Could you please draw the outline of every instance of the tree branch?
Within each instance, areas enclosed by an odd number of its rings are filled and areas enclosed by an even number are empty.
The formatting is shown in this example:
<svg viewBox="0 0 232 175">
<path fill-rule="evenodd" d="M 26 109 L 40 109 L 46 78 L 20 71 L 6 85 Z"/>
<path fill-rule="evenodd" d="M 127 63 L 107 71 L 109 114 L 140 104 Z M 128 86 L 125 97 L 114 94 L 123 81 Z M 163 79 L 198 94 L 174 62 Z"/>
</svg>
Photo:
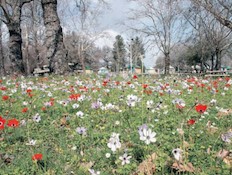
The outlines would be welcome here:
<svg viewBox="0 0 232 175">
<path fill-rule="evenodd" d="M 2 10 L 6 19 L 6 20 L 2 18 L 0 19 L 6 24 L 8 24 L 11 20 L 6 10 L 2 4 L 0 4 L 0 7 Z"/>
<path fill-rule="evenodd" d="M 193 2 L 199 5 L 200 6 L 201 6 L 206 10 L 212 14 L 221 24 L 227 27 L 232 30 L 232 21 L 231 21 L 228 19 L 227 19 L 221 15 L 217 12 L 216 11 L 213 7 L 213 6 L 209 1 L 205 0 L 205 3 L 199 0 L 190 0 Z"/>
<path fill-rule="evenodd" d="M 21 5 L 23 6 L 24 4 L 29 3 L 35 0 L 23 0 Z"/>
</svg>

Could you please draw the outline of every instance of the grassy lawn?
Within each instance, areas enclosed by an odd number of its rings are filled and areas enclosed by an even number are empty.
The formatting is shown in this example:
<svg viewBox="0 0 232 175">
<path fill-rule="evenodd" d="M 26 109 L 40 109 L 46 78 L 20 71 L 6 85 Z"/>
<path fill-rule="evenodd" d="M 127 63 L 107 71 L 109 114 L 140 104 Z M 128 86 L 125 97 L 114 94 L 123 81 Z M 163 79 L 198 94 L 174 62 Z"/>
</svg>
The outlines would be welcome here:
<svg viewBox="0 0 232 175">
<path fill-rule="evenodd" d="M 16 78 L 9 77 L 0 79 L 0 93 L 1 97 L 0 110 L 0 175 L 44 174 L 51 175 L 55 174 L 80 175 L 96 174 L 107 175 L 149 175 L 156 174 L 165 175 L 176 174 L 219 175 L 229 175 L 232 171 L 232 105 L 231 101 L 232 95 L 232 80 L 228 78 L 206 79 L 190 77 L 186 78 L 174 77 L 158 78 L 133 76 L 128 78 L 116 77 L 107 78 L 91 75 L 87 76 L 54 77 Z"/>
</svg>

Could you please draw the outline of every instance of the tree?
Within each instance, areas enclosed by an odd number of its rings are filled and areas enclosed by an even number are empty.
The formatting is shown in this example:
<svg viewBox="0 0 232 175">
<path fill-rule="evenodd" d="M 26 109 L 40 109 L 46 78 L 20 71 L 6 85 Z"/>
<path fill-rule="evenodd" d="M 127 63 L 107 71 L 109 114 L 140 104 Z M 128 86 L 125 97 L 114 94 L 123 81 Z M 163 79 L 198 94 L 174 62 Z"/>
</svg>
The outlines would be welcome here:
<svg viewBox="0 0 232 175">
<path fill-rule="evenodd" d="M 152 41 L 157 46 L 164 56 L 164 64 L 165 62 L 164 73 L 169 75 L 170 59 L 170 53 L 175 43 L 177 44 L 181 37 L 181 25 L 180 12 L 178 6 L 178 0 L 155 0 L 157 1 L 149 0 L 130 0 L 136 3 L 135 9 L 131 11 L 131 15 L 130 20 L 137 23 L 137 25 L 130 25 L 130 29 L 134 30 L 134 31 L 142 33 Z M 136 26 L 132 28 L 131 26 Z"/>
<path fill-rule="evenodd" d="M 46 41 L 47 53 L 47 57 L 49 61 L 49 65 L 52 71 L 56 74 L 63 74 L 69 70 L 67 58 L 67 51 L 64 46 L 63 40 L 63 36 L 62 27 L 61 27 L 59 18 L 57 12 L 57 0 L 41 0 L 43 12 L 44 23 L 46 30 Z"/>
<path fill-rule="evenodd" d="M 102 61 L 102 66 L 106 67 L 107 69 L 111 69 L 112 63 L 112 56 L 113 58 L 112 53 L 112 49 L 109 47 L 108 46 L 104 46 L 101 50 L 101 58 L 103 62 Z"/>
<path fill-rule="evenodd" d="M 107 8 L 108 4 L 103 0 L 98 0 L 94 1 L 90 0 L 69 0 L 65 7 L 66 9 L 64 9 L 60 10 L 65 12 L 63 13 L 67 13 L 70 16 L 69 21 L 71 21 L 71 23 L 66 25 L 68 25 L 71 32 L 74 31 L 76 32 L 76 37 L 78 34 L 78 40 L 76 40 L 76 45 L 77 53 L 76 57 L 78 58 L 78 61 L 82 68 L 83 72 L 85 72 L 87 60 L 87 54 L 85 53 L 89 52 L 95 41 L 103 35 L 104 34 L 99 34 L 99 31 L 96 31 L 96 26 L 99 26 L 99 20 L 103 12 L 103 10 Z M 62 19 L 63 22 L 67 21 L 67 19 Z M 67 8 L 68 8 L 68 12 L 67 12 Z M 77 64 L 77 59 L 76 62 Z"/>
<path fill-rule="evenodd" d="M 198 55 L 201 56 L 201 64 L 202 70 L 205 63 L 210 59 L 211 61 L 211 70 L 215 70 L 213 69 L 220 70 L 221 68 L 221 63 L 222 57 L 226 50 L 230 47 L 231 43 L 229 41 L 231 37 L 232 30 L 229 29 L 217 21 L 210 13 L 200 6 L 195 4 L 193 4 L 185 11 L 184 15 L 186 19 L 191 26 L 189 27 L 192 27 L 193 31 L 191 35 L 194 36 L 194 40 L 192 40 L 193 43 L 198 46 Z"/>
<path fill-rule="evenodd" d="M 10 70 L 11 68 L 11 72 L 13 72 L 21 74 L 25 73 L 25 69 L 23 64 L 22 49 L 22 40 L 20 24 L 21 22 L 21 17 L 22 9 L 23 5 L 32 1 L 33 0 L 1 0 L 0 3 L 1 13 L 3 14 L 3 18 L 0 19 L 6 24 L 6 25 L 9 31 L 9 43 L 10 55 L 9 55 L 11 63 Z"/>
<path fill-rule="evenodd" d="M 132 59 L 132 64 L 136 67 L 140 67 L 141 69 L 142 65 L 142 62 L 141 57 L 144 56 L 145 52 L 145 50 L 141 40 L 140 41 L 139 37 L 134 38 L 136 39 L 132 39 L 131 46 L 132 51 L 131 49 Z"/>
<path fill-rule="evenodd" d="M 0 21 L 0 76 L 4 76 L 5 74 L 4 57 L 3 50 L 2 35 L 2 21 Z"/>
<path fill-rule="evenodd" d="M 117 35 L 115 38 L 116 40 L 114 44 L 113 45 L 113 63 L 114 71 L 118 72 L 121 70 L 119 69 L 124 69 L 126 66 L 127 61 L 126 60 L 126 51 L 124 41 L 122 36 L 121 35 Z"/>
<path fill-rule="evenodd" d="M 221 24 L 227 27 L 231 30 L 232 30 L 232 19 L 231 21 L 232 12 L 231 7 L 232 9 L 232 1 L 230 0 L 213 0 L 215 1 L 209 0 L 190 0 L 193 2 L 200 6 L 201 6 L 206 10 L 212 14 Z"/>
<path fill-rule="evenodd" d="M 23 30 L 22 29 L 23 47 L 23 58 L 27 74 L 29 74 L 33 71 L 35 67 L 41 67 L 46 64 L 47 66 L 48 62 L 45 58 L 44 54 L 45 50 L 44 42 L 45 38 L 43 22 L 43 18 L 42 14 L 43 14 L 41 2 L 41 0 L 37 0 L 32 3 L 27 4 L 23 7 L 21 27 Z"/>
</svg>

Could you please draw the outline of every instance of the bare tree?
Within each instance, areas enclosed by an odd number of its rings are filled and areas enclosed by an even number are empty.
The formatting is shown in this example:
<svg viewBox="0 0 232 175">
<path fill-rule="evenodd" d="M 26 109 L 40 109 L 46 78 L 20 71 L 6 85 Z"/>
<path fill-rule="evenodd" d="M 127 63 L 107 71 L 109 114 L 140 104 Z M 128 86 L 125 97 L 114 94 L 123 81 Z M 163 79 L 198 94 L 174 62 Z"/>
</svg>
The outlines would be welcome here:
<svg viewBox="0 0 232 175">
<path fill-rule="evenodd" d="M 99 26 L 99 20 L 103 12 L 103 10 L 108 8 L 108 3 L 107 3 L 103 0 L 92 1 L 90 0 L 63 0 L 63 2 L 67 5 L 64 10 L 62 8 L 63 13 L 66 13 L 67 16 L 70 16 L 69 21 L 70 24 L 69 27 L 72 32 L 72 28 L 76 32 L 78 36 L 78 40 L 76 40 L 76 45 L 77 53 L 76 57 L 79 59 L 75 61 L 81 62 L 80 63 L 83 71 L 85 74 L 85 70 L 86 66 L 85 63 L 88 58 L 85 56 L 89 55 L 87 54 L 93 45 L 96 40 L 105 35 L 105 34 L 96 30 L 96 26 Z M 68 20 L 67 19 L 63 19 L 64 23 Z"/>
<path fill-rule="evenodd" d="M 201 58 L 201 69 L 203 69 L 202 65 L 207 65 L 207 60 L 211 59 L 211 70 L 215 69 L 218 70 L 221 68 L 221 63 L 222 57 L 226 50 L 230 47 L 231 43 L 231 42 L 228 41 L 230 40 L 232 31 L 231 30 L 220 23 L 207 11 L 202 7 L 195 4 L 194 4 L 188 8 L 185 13 L 183 13 L 186 19 L 191 26 L 193 30 L 192 36 L 194 36 L 194 41 L 191 42 L 194 43 L 198 45 L 200 49 L 199 54 Z M 210 55 L 210 58 L 209 57 L 208 55 Z"/>
<path fill-rule="evenodd" d="M 181 22 L 179 16 L 180 13 L 178 7 L 178 0 L 155 0 L 157 1 L 149 0 L 131 0 L 138 5 L 131 11 L 132 15 L 131 14 L 130 20 L 136 22 L 137 25 L 132 25 L 129 26 L 131 29 L 144 34 L 148 37 L 150 37 L 151 41 L 154 42 L 159 49 L 164 55 L 164 64 L 165 62 L 164 73 L 169 75 L 170 59 L 170 53 L 174 43 L 178 42 L 178 37 L 181 36 L 180 26 Z M 136 26 L 132 28 L 131 26 Z"/>
<path fill-rule="evenodd" d="M 21 27 L 20 29 L 21 17 L 22 9 L 23 5 L 32 1 L 33 0 L 1 0 L 0 2 L 0 6 L 3 16 L 1 19 L 6 25 L 9 31 L 9 43 L 10 55 L 9 55 L 11 63 L 11 72 L 20 73 L 24 73 L 25 71 L 23 63 L 22 52 L 22 47 L 21 49 L 22 44 Z"/>
<path fill-rule="evenodd" d="M 232 23 L 231 19 L 232 15 L 232 1 L 230 0 L 213 0 L 215 1 L 209 0 L 190 0 L 200 6 L 204 7 L 204 9 L 211 13 L 221 24 L 227 27 L 232 30 Z"/>
<path fill-rule="evenodd" d="M 48 61 L 43 57 L 42 56 L 45 49 L 44 44 L 45 36 L 44 31 L 43 18 L 42 13 L 43 13 L 41 4 L 41 0 L 37 0 L 24 6 L 23 9 L 21 26 L 23 30 L 22 29 L 23 45 L 23 57 L 26 70 L 27 74 L 31 73 L 35 67 L 42 67 L 42 65 L 47 64 L 48 64 Z"/>
<path fill-rule="evenodd" d="M 112 49 L 110 47 L 106 46 L 101 49 L 101 54 L 102 62 L 103 60 L 102 66 L 104 66 L 108 69 L 111 69 L 112 61 L 113 57 L 112 53 Z"/>
<path fill-rule="evenodd" d="M 67 58 L 67 51 L 64 46 L 63 39 L 63 35 L 62 28 L 60 24 L 60 21 L 57 12 L 57 0 L 41 0 L 43 12 L 44 23 L 46 30 L 46 41 L 47 53 L 47 57 L 49 61 L 49 65 L 52 71 L 56 74 L 63 74 L 69 70 Z"/>
</svg>

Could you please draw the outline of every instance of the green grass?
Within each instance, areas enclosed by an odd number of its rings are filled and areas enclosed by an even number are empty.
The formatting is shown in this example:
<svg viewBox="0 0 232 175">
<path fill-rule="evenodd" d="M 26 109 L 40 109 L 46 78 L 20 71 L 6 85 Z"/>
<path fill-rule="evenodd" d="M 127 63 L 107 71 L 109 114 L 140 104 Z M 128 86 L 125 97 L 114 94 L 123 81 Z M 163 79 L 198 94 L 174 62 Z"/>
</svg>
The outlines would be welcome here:
<svg viewBox="0 0 232 175">
<path fill-rule="evenodd" d="M 216 156 L 221 149 L 232 150 L 232 144 L 223 142 L 220 135 L 232 129 L 232 116 L 228 115 L 221 118 L 216 117 L 220 108 L 232 109 L 231 99 L 232 95 L 232 88 L 224 89 L 227 80 L 222 79 L 203 81 L 199 79 L 189 83 L 185 77 L 181 79 L 177 77 L 158 79 L 150 77 L 140 77 L 136 79 L 124 79 L 120 77 L 111 77 L 106 86 L 102 86 L 103 78 L 92 75 L 77 77 L 72 76 L 68 77 L 28 78 L 3 78 L 0 87 L 7 87 L 7 90 L 0 90 L 1 96 L 8 95 L 9 99 L 5 101 L 1 99 L 0 108 L 0 115 L 7 121 L 15 117 L 19 122 L 23 120 L 27 123 L 14 128 L 8 127 L 6 121 L 4 129 L 0 130 L 0 149 L 0 174 L 78 174 L 90 174 L 89 169 L 94 169 L 104 175 L 115 174 L 120 175 L 127 175 L 137 171 L 138 166 L 152 154 L 156 153 L 157 157 L 153 162 L 156 167 L 155 174 L 192 174 L 187 171 L 180 173 L 171 167 L 175 160 L 171 150 L 180 147 L 183 151 L 184 164 L 191 162 L 195 169 L 193 174 L 206 175 L 213 174 L 228 175 L 232 172 L 232 167 Z M 155 133 L 157 141 L 148 145 L 141 140 L 137 129 L 145 123 Z M 106 146 L 113 132 L 120 134 L 121 148 L 114 152 Z M 208 105 L 207 114 L 200 115 L 195 109 L 195 105 L 200 103 Z M 127 101 L 127 95 L 135 95 L 140 99 L 133 107 L 129 107 Z M 113 109 L 92 108 L 92 104 L 100 99 L 104 107 L 110 104 L 114 105 Z M 130 163 L 123 166 L 119 158 L 126 152 L 131 157 Z M 181 111 L 172 102 L 176 98 L 184 100 L 185 106 Z M 81 94 L 83 101 L 68 100 L 71 94 Z M 42 160 L 32 162 L 32 156 L 36 153 L 43 153 Z M 209 131 L 206 126 L 209 120 L 218 129 L 214 132 Z M 86 135 L 81 135 L 76 132 L 76 127 L 83 127 L 87 128 Z M 213 80 L 218 82 L 218 92 L 213 94 L 211 90 Z M 50 102 L 52 97 L 55 104 L 42 110 L 46 102 Z M 152 94 L 146 94 L 141 84 L 148 84 L 147 90 L 151 90 Z M 188 89 L 182 87 L 183 82 L 192 87 L 192 92 L 188 94 Z M 42 120 L 36 123 L 32 117 L 38 113 Z M 191 126 L 187 124 L 188 119 L 193 119 L 197 122 Z M 147 100 L 153 100 L 153 105 L 147 110 Z M 177 133 L 177 128 L 182 128 L 184 132 L 183 136 Z M 32 139 L 36 140 L 36 145 L 31 145 L 26 144 Z M 81 110 L 85 115 L 81 118 L 75 114 Z M 216 105 L 209 105 L 212 99 L 218 100 Z M 76 103 L 80 105 L 76 110 L 71 106 Z M 79 89 L 85 86 L 89 89 L 85 92 Z M 32 89 L 32 97 L 27 93 L 27 89 Z M 24 107 L 29 108 L 26 113 L 21 112 Z M 110 157 L 106 159 L 105 153 L 111 153 Z M 120 85 L 115 85 L 115 81 L 120 81 Z M 203 88 L 198 84 L 206 84 Z"/>
</svg>

